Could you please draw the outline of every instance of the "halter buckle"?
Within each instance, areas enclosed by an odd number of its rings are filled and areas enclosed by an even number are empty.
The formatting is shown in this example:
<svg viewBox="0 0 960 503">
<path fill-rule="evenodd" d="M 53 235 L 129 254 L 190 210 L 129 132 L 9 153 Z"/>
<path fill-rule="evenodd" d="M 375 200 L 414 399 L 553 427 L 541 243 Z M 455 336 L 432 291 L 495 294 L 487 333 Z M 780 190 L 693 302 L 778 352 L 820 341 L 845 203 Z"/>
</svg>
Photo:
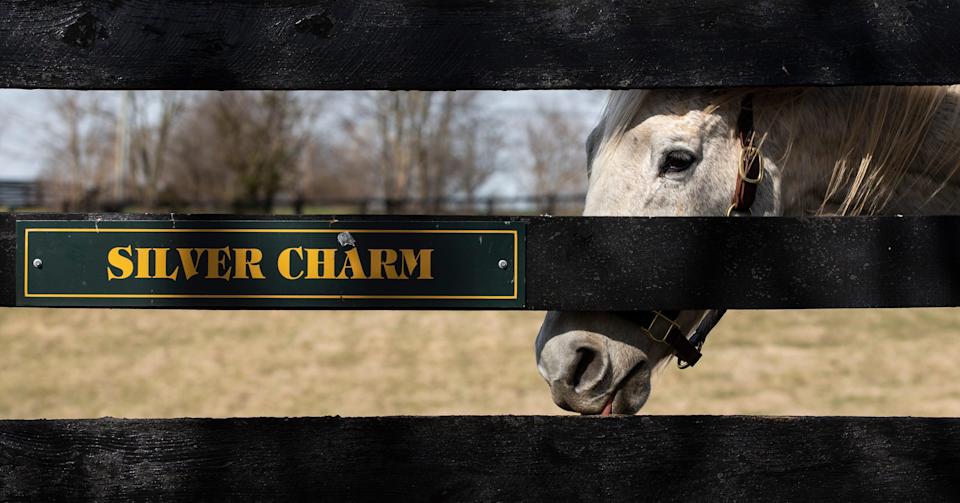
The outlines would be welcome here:
<svg viewBox="0 0 960 503">
<path fill-rule="evenodd" d="M 752 184 L 758 184 L 763 180 L 765 171 L 763 159 L 759 148 L 752 145 L 742 146 L 740 151 L 739 162 L 739 176 L 741 181 Z M 748 166 L 755 158 L 759 164 L 759 172 L 756 178 L 750 178 L 747 172 Z M 748 158 L 751 162 L 749 163 L 745 162 Z"/>
</svg>

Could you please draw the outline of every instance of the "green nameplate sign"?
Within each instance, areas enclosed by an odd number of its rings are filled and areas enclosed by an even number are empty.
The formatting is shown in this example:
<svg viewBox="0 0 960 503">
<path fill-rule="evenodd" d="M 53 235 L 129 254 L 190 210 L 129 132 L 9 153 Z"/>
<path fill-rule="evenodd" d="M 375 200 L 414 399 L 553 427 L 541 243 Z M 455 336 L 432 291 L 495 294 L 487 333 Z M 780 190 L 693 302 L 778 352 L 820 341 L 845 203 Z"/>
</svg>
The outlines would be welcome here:
<svg viewBox="0 0 960 503">
<path fill-rule="evenodd" d="M 524 223 L 511 221 L 336 221 L 276 220 L 256 221 L 18 221 L 18 269 L 17 304 L 23 306 L 208 307 L 381 308 L 465 308 L 522 307 L 524 303 Z"/>
</svg>

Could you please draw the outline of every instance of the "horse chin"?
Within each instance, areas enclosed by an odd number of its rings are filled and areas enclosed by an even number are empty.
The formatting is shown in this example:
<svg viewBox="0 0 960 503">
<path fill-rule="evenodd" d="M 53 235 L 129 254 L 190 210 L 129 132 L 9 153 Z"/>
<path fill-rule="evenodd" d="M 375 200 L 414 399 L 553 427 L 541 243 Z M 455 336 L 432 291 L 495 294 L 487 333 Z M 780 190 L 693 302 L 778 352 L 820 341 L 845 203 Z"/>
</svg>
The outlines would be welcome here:
<svg viewBox="0 0 960 503">
<path fill-rule="evenodd" d="M 632 377 L 628 382 L 627 382 L 617 391 L 612 404 L 612 413 L 619 415 L 633 415 L 640 411 L 648 399 L 650 394 L 650 374 L 645 372 Z"/>
<path fill-rule="evenodd" d="M 633 391 L 625 389 L 621 390 L 613 401 L 612 413 L 632 416 L 639 412 L 647 402 L 647 398 L 650 398 L 650 386 L 643 386 L 643 390 Z"/>
</svg>

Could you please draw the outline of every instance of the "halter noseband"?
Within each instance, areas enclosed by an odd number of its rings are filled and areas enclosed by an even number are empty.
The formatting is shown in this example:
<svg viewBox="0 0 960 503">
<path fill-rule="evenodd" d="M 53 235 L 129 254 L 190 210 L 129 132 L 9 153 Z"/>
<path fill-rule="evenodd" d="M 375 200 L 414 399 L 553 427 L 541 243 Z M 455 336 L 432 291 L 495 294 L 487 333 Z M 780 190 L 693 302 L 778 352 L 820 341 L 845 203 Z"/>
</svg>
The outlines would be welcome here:
<svg viewBox="0 0 960 503">
<path fill-rule="evenodd" d="M 691 332 L 685 335 L 677 322 L 680 311 L 659 311 L 617 312 L 620 316 L 640 325 L 642 330 L 653 340 L 671 346 L 680 368 L 693 367 L 702 357 L 701 349 L 709 332 L 725 313 L 724 309 L 706 310 L 706 312 Z M 759 144 L 754 145 L 755 138 L 753 108 L 753 94 L 747 94 L 742 98 L 740 111 L 737 121 L 737 134 L 740 145 L 737 180 L 732 203 L 727 212 L 727 216 L 749 216 L 756 198 L 757 190 L 764 176 L 763 161 Z"/>
<path fill-rule="evenodd" d="M 677 359 L 679 368 L 686 368 L 694 366 L 702 356 L 701 349 L 709 332 L 724 314 L 725 310 L 707 310 L 692 331 L 686 335 L 682 330 L 677 321 L 680 311 L 667 311 L 655 310 L 653 311 L 630 311 L 616 312 L 617 315 L 641 326 L 641 330 L 649 337 L 657 342 L 669 345 Z"/>
</svg>

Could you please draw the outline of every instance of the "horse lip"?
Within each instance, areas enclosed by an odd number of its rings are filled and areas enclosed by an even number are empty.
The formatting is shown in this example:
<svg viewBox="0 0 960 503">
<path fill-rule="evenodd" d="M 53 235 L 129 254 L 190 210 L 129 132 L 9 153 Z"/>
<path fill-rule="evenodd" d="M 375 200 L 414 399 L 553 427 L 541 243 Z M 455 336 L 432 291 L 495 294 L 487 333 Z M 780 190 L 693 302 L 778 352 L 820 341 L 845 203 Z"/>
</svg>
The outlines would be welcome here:
<svg viewBox="0 0 960 503">
<path fill-rule="evenodd" d="M 615 389 L 612 393 L 611 392 L 603 402 L 604 405 L 599 413 L 594 413 L 584 412 L 580 415 L 594 415 L 607 416 L 613 414 L 613 403 L 616 397 L 619 390 Z"/>
<path fill-rule="evenodd" d="M 642 360 L 633 366 L 618 383 L 614 389 L 613 393 L 611 395 L 611 404 L 622 389 L 624 385 L 628 383 L 646 367 L 646 360 Z M 612 405 L 611 407 L 611 413 L 612 411 Z"/>
<path fill-rule="evenodd" d="M 646 365 L 646 360 L 642 360 L 634 365 L 620 380 L 615 388 L 615 392 L 619 391 L 623 385 L 633 379 L 636 375 L 640 373 Z"/>
<path fill-rule="evenodd" d="M 632 367 L 617 384 L 609 394 L 604 401 L 604 405 L 599 414 L 604 416 L 617 413 L 613 409 L 613 405 L 617 397 L 623 386 L 638 374 L 646 364 L 646 360 L 643 360 Z M 596 415 L 596 413 L 584 413 L 581 415 Z M 604 413 L 608 411 L 609 407 L 609 413 Z"/>
</svg>

